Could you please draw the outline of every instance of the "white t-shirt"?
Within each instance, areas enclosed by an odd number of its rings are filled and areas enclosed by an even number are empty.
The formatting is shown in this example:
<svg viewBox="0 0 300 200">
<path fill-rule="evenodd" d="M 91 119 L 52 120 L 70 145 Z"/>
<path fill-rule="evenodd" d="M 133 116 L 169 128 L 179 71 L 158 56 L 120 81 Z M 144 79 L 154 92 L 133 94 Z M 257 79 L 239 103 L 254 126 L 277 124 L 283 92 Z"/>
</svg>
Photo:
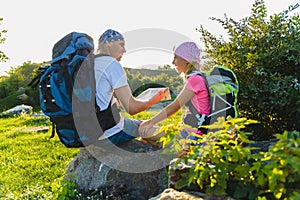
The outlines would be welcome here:
<svg viewBox="0 0 300 200">
<path fill-rule="evenodd" d="M 95 68 L 96 91 L 96 102 L 100 109 L 101 110 L 105 110 L 108 106 L 113 95 L 114 89 L 116 89 L 128 85 L 126 73 L 121 65 L 117 60 L 110 56 L 101 56 L 95 58 L 95 65 L 94 70 Z M 113 127 L 105 131 L 103 135 L 98 139 L 101 140 L 111 136 L 123 130 L 124 124 L 124 119 L 121 115 L 120 122 Z M 112 103 L 117 100 L 113 97 Z"/>
</svg>

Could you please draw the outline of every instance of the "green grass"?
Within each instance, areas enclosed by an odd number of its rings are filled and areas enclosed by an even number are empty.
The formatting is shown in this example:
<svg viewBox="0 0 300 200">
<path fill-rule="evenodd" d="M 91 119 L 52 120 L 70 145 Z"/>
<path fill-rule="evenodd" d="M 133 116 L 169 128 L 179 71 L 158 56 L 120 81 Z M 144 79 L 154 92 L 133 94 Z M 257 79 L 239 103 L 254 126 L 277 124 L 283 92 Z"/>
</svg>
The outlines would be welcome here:
<svg viewBox="0 0 300 200">
<path fill-rule="evenodd" d="M 66 148 L 59 140 L 57 135 L 51 139 L 52 125 L 48 118 L 25 116 L 20 117 L 0 118 L 0 199 L 11 199 L 15 200 L 20 199 L 53 199 L 57 197 L 58 190 L 62 188 L 62 181 L 68 166 L 72 160 L 78 153 L 80 149 L 74 149 Z M 148 112 L 142 112 L 131 117 L 137 119 L 146 120 L 158 112 L 156 111 L 150 111 Z M 178 122 L 181 112 L 179 112 L 172 117 L 164 121 L 162 124 L 169 124 Z M 37 132 L 32 129 L 37 128 L 41 128 L 46 126 L 50 129 L 46 132 Z M 123 116 L 129 117 L 129 115 L 123 112 Z"/>
<path fill-rule="evenodd" d="M 49 138 L 51 134 L 51 123 L 47 118 L 23 116 L 22 117 L 8 118 L 4 118 L 0 119 L 0 148 L 1 152 L 0 157 L 0 198 L 9 199 L 44 199 L 48 198 L 51 199 L 53 193 L 52 188 L 52 184 L 62 180 L 65 174 L 66 169 L 71 161 L 77 154 L 79 150 L 65 148 L 60 142 L 57 136 L 51 139 Z M 41 127 L 49 126 L 49 132 L 39 133 L 32 130 L 32 128 Z"/>
</svg>

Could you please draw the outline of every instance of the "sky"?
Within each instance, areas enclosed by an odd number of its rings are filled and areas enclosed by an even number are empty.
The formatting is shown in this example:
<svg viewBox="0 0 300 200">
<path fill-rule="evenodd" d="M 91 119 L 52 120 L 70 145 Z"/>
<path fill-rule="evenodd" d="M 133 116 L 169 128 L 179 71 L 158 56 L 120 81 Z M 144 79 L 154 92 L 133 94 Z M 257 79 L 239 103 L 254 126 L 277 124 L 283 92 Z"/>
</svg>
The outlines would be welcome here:
<svg viewBox="0 0 300 200">
<path fill-rule="evenodd" d="M 64 36 L 73 31 L 83 32 L 93 37 L 96 48 L 99 37 L 104 31 L 111 28 L 116 30 L 124 34 L 126 42 L 127 53 L 122 57 L 121 64 L 126 67 L 139 68 L 143 67 L 145 68 L 157 65 L 171 64 L 173 56 L 172 51 L 175 46 L 184 41 L 195 41 L 201 49 L 203 47 L 200 40 L 201 34 L 195 30 L 201 25 L 216 36 L 222 35 L 226 37 L 226 33 L 220 24 L 209 19 L 211 17 L 217 17 L 223 19 L 225 14 L 235 20 L 239 20 L 250 15 L 252 6 L 255 0 L 212 0 L 208 1 L 196 0 L 187 0 L 183 1 L 179 0 L 130 0 L 126 1 L 118 0 L 111 1 L 95 0 L 86 0 L 82 1 L 76 0 L 28 0 L 24 1 L 16 0 L 1 0 L 0 16 L 3 20 L 0 25 L 0 30 L 4 29 L 8 31 L 5 35 L 7 39 L 4 44 L 0 44 L 0 50 L 4 52 L 10 59 L 4 63 L 0 63 L 0 76 L 5 74 L 12 67 L 17 67 L 28 61 L 35 63 L 39 63 L 51 60 L 53 45 Z M 265 0 L 268 16 L 282 11 L 288 8 L 289 5 L 295 5 L 300 0 Z"/>
</svg>

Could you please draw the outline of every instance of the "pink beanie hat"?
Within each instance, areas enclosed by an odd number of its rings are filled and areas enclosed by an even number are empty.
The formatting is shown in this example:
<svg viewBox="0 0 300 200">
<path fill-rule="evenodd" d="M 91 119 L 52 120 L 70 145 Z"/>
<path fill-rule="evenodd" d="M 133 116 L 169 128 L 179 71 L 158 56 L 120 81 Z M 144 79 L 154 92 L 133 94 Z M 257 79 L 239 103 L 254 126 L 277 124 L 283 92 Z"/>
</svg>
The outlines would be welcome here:
<svg viewBox="0 0 300 200">
<path fill-rule="evenodd" d="M 192 62 L 197 63 L 199 68 L 200 68 L 200 50 L 194 42 L 185 42 L 181 44 L 175 49 L 174 54 L 180 57 L 189 62 Z"/>
</svg>

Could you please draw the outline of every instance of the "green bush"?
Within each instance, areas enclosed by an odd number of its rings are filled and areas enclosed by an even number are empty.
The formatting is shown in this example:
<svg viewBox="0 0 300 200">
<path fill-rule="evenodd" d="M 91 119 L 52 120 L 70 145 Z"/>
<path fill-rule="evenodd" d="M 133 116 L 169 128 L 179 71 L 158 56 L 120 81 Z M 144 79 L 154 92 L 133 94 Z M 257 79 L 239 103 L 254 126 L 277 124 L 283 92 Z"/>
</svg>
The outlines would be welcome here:
<svg viewBox="0 0 300 200">
<path fill-rule="evenodd" d="M 299 4 L 290 7 L 281 13 L 272 15 L 267 21 L 267 11 L 263 0 L 256 0 L 253 5 L 251 15 L 238 21 L 233 20 L 225 15 L 225 19 L 211 18 L 213 20 L 221 24 L 228 34 L 228 40 L 222 37 L 218 38 L 208 31 L 201 25 L 199 29 L 206 48 L 206 56 L 209 60 L 208 65 L 218 64 L 227 66 L 233 70 L 236 74 L 240 85 L 239 102 L 239 106 L 242 116 L 260 121 L 264 131 L 262 135 L 262 129 L 257 131 L 261 136 L 269 138 L 275 133 L 287 130 L 299 130 L 300 110 L 300 73 L 299 69 L 300 61 L 300 13 L 292 15 L 291 12 L 298 8 Z"/>
<path fill-rule="evenodd" d="M 226 121 L 220 118 L 218 122 L 209 126 L 211 131 L 205 135 L 196 135 L 200 140 L 192 140 L 180 139 L 176 136 L 177 130 L 177 126 L 168 134 L 167 138 L 173 135 L 171 140 L 164 138 L 160 140 L 164 142 L 164 146 L 172 144 L 173 151 L 182 151 L 183 148 L 189 148 L 189 153 L 185 156 L 177 160 L 176 165 L 180 163 L 190 166 L 188 172 L 182 174 L 182 178 L 176 184 L 177 189 L 197 185 L 200 191 L 208 194 L 220 196 L 230 196 L 236 199 L 251 199 L 264 198 L 271 199 L 292 198 L 299 195 L 300 189 L 300 133 L 296 131 L 290 132 L 286 131 L 282 134 L 276 134 L 278 141 L 265 152 L 254 153 L 257 148 L 252 145 L 254 141 L 248 139 L 248 136 L 252 134 L 243 130 L 247 125 L 255 123 L 256 121 L 239 118 Z M 169 127 L 164 129 L 171 129 Z"/>
<path fill-rule="evenodd" d="M 8 76 L 4 76 L 0 77 L 0 90 L 2 87 L 2 91 L 0 93 L 0 112 L 11 108 L 17 105 L 21 104 L 25 104 L 33 106 L 35 110 L 39 105 L 39 98 L 38 87 L 34 88 L 27 87 L 32 79 L 36 76 L 38 68 L 45 64 L 43 63 L 36 64 L 38 63 L 25 62 L 22 65 L 15 68 L 11 68 L 8 72 Z M 18 91 L 20 87 L 25 88 L 25 94 L 30 97 L 24 101 L 21 101 L 17 99 L 18 94 L 19 95 L 23 93 Z"/>
<path fill-rule="evenodd" d="M 7 33 L 7 30 L 0 29 L 0 45 L 2 45 L 5 41 L 7 38 L 5 34 Z M 9 59 L 8 58 L 2 50 L 0 50 L 0 62 L 7 62 L 5 61 Z M 0 18 L 0 26 L 3 20 L 3 18 Z"/>
<path fill-rule="evenodd" d="M 282 134 L 275 134 L 278 141 L 275 145 L 270 148 L 268 152 L 265 153 L 263 158 L 261 159 L 261 163 L 259 162 L 254 163 L 250 171 L 254 171 L 256 178 L 259 181 L 256 182 L 257 186 L 267 186 L 266 192 L 273 193 L 276 199 L 293 197 L 292 196 L 300 193 L 300 153 L 300 132 L 294 131 L 290 132 L 286 131 Z M 262 163 L 268 163 L 266 164 L 260 164 Z"/>
</svg>

